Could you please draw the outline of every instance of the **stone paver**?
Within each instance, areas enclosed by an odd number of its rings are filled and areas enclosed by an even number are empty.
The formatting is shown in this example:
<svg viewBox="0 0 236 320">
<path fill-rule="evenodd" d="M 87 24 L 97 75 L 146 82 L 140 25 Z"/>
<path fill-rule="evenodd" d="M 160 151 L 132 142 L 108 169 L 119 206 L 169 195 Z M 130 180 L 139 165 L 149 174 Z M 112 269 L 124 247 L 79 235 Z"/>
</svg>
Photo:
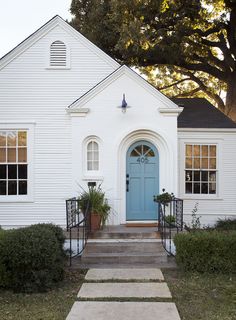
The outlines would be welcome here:
<svg viewBox="0 0 236 320">
<path fill-rule="evenodd" d="M 81 288 L 78 294 L 77 298 L 105 298 L 118 297 L 129 298 L 133 297 L 138 298 L 154 298 L 158 297 L 163 298 L 171 298 L 171 294 L 168 287 L 166 283 L 84 283 Z"/>
<path fill-rule="evenodd" d="M 164 302 L 166 303 L 158 302 L 96 302 L 75 302 L 66 320 L 88 320 L 92 319 L 101 320 L 144 320 L 180 320 L 180 318 L 176 307 L 174 303 Z"/>
<path fill-rule="evenodd" d="M 87 273 L 85 279 L 88 280 L 98 281 L 109 280 L 159 280 L 163 281 L 164 279 L 163 275 L 160 269 L 90 269 Z"/>
</svg>

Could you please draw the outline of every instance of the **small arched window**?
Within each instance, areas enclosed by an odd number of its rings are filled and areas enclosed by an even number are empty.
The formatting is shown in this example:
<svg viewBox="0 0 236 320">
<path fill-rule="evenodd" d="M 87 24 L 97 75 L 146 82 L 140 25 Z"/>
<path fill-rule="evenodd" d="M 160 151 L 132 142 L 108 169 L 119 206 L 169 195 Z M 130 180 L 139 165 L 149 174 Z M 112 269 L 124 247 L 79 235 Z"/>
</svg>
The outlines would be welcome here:
<svg viewBox="0 0 236 320">
<path fill-rule="evenodd" d="M 93 140 L 87 144 L 87 170 L 90 171 L 98 171 L 99 169 L 99 146 L 97 142 Z"/>
<path fill-rule="evenodd" d="M 52 43 L 50 47 L 50 67 L 66 67 L 67 65 L 67 53 L 66 46 L 63 41 L 57 40 Z"/>
</svg>

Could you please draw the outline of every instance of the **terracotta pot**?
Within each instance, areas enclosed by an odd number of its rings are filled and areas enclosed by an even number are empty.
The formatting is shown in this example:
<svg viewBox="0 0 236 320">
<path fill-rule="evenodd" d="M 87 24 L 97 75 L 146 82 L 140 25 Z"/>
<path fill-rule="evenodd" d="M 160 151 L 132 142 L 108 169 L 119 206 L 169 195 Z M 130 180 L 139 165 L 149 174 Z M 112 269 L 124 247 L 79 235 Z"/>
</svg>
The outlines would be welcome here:
<svg viewBox="0 0 236 320">
<path fill-rule="evenodd" d="M 99 230 L 101 226 L 101 215 L 100 215 L 96 213 L 91 212 L 91 232 L 93 232 Z"/>
</svg>

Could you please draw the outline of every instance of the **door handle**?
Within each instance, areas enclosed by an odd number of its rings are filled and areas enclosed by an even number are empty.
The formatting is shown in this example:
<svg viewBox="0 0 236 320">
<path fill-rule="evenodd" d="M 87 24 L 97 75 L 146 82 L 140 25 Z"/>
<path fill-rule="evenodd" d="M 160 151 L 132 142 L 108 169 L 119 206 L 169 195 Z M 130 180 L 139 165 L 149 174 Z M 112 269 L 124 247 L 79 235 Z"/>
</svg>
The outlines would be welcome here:
<svg viewBox="0 0 236 320">
<path fill-rule="evenodd" d="M 129 192 L 129 174 L 126 174 L 126 192 Z"/>
</svg>

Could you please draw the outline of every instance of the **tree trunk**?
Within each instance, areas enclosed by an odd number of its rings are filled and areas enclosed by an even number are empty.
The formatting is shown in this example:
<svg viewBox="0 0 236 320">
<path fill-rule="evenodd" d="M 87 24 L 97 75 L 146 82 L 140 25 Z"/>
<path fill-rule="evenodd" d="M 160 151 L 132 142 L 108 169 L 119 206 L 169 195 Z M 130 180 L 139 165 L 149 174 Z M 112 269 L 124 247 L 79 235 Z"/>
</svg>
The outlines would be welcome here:
<svg viewBox="0 0 236 320">
<path fill-rule="evenodd" d="M 225 114 L 229 116 L 232 120 L 236 122 L 236 73 L 233 73 L 235 74 L 231 76 L 228 82 L 227 87 L 226 103 Z"/>
</svg>

